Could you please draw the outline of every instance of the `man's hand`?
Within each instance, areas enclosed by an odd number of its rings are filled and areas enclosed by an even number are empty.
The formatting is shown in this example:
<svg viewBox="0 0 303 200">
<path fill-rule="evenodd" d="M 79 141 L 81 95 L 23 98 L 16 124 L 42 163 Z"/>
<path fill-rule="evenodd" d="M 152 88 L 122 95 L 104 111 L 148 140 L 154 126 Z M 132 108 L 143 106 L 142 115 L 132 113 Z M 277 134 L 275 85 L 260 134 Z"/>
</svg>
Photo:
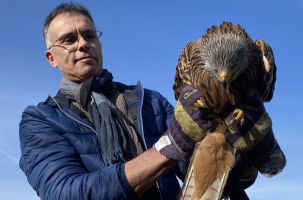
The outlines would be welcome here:
<svg viewBox="0 0 303 200">
<path fill-rule="evenodd" d="M 213 113 L 211 109 L 207 105 L 207 104 L 199 91 L 194 89 L 190 86 L 186 86 L 181 92 L 181 93 L 174 111 L 174 116 L 169 125 L 168 129 L 164 135 L 158 140 L 154 146 L 160 153 L 164 155 L 168 158 L 178 160 L 184 160 L 190 156 L 194 149 L 195 143 L 201 140 L 205 137 L 207 132 L 214 130 L 218 123 L 212 118 Z"/>
<path fill-rule="evenodd" d="M 243 159 L 247 160 L 251 164 L 255 166 L 259 171 L 259 172 L 268 177 L 273 176 L 282 171 L 286 163 L 286 159 L 275 138 L 272 129 L 272 122 L 264 107 L 262 100 L 258 95 L 254 95 L 245 103 L 237 105 L 233 111 L 225 116 L 225 122 L 227 126 L 226 139 L 232 145 L 241 153 Z"/>
</svg>

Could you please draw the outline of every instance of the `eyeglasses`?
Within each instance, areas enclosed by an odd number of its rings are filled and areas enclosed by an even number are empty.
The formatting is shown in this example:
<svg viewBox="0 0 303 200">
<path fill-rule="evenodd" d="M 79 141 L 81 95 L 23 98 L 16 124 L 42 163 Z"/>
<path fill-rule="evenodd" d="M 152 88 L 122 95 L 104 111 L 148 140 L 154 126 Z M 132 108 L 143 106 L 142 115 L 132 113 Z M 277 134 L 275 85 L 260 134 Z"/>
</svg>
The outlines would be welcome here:
<svg viewBox="0 0 303 200">
<path fill-rule="evenodd" d="M 77 45 L 81 36 L 85 41 L 90 42 L 95 42 L 102 36 L 103 32 L 97 31 L 86 31 L 82 33 L 68 33 L 62 36 L 58 39 L 51 45 L 46 49 L 49 50 L 54 47 L 56 46 L 61 47 L 68 50 L 72 49 L 77 46 L 76 43 Z"/>
</svg>

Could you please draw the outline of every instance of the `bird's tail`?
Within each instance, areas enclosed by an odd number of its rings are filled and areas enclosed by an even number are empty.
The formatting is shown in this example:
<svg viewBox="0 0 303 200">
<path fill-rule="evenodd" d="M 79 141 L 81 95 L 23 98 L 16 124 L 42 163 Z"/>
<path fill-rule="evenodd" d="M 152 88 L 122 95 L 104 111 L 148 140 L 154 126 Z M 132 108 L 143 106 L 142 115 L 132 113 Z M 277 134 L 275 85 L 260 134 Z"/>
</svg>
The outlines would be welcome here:
<svg viewBox="0 0 303 200">
<path fill-rule="evenodd" d="M 224 134 L 222 131 L 215 131 L 215 132 L 208 134 L 201 142 L 196 150 L 193 162 L 193 170 L 195 181 L 194 193 L 193 195 L 194 199 L 201 199 L 203 195 L 207 190 L 209 188 L 218 180 L 223 180 L 221 179 L 228 175 L 229 171 L 233 166 L 235 161 L 233 148 L 226 142 Z M 223 182 L 220 191 L 222 193 L 224 188 L 224 184 Z"/>
</svg>

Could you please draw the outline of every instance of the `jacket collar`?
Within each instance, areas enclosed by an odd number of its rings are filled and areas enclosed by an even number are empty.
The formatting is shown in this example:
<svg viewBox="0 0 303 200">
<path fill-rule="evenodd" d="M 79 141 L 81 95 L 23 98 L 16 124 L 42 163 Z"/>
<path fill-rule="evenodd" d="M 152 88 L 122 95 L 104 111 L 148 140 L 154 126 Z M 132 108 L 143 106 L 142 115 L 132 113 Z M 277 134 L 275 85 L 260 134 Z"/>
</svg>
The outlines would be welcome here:
<svg viewBox="0 0 303 200">
<path fill-rule="evenodd" d="M 122 92 L 132 118 L 146 148 L 146 146 L 144 136 L 144 132 L 142 115 L 142 111 L 144 96 L 144 90 L 140 81 L 138 81 L 137 85 L 127 86 L 121 83 L 117 82 L 114 83 L 117 84 L 117 88 Z M 83 123 L 87 126 L 94 127 L 92 123 L 87 119 L 81 117 L 81 113 L 79 111 L 73 104 L 71 104 L 69 99 L 64 96 L 60 90 L 55 94 L 57 95 L 53 97 L 49 96 L 44 103 L 55 107 L 59 107 L 60 110 L 65 113 L 71 118 L 79 122 Z"/>
</svg>

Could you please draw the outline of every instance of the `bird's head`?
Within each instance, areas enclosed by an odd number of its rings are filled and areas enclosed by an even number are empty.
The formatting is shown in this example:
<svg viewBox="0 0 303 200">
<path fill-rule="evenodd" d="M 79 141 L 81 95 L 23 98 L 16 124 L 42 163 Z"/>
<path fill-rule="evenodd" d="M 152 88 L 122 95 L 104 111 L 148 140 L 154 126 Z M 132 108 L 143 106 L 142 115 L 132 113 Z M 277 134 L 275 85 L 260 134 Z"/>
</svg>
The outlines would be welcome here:
<svg viewBox="0 0 303 200">
<path fill-rule="evenodd" d="M 245 30 L 239 25 L 235 25 L 231 23 L 227 22 L 223 22 L 220 26 L 214 26 L 210 28 L 207 32 L 201 39 L 201 57 L 204 64 L 203 68 L 207 71 L 210 76 L 215 78 L 223 84 L 226 89 L 232 87 L 232 83 L 240 76 L 250 70 L 249 68 L 255 67 L 258 65 L 259 53 L 257 50 L 256 46 Z"/>
<path fill-rule="evenodd" d="M 196 42 L 196 46 L 199 46 L 199 50 L 193 52 L 191 64 L 191 74 L 193 85 L 197 88 L 201 87 L 210 92 L 217 101 L 221 101 L 227 97 L 231 97 L 229 102 L 234 102 L 234 99 L 240 99 L 246 95 L 246 92 L 254 87 L 257 80 L 256 70 L 260 63 L 260 53 L 252 40 L 241 26 L 226 22 L 224 22 L 219 26 L 214 26 L 208 29 L 207 33 L 198 40 Z"/>
</svg>

